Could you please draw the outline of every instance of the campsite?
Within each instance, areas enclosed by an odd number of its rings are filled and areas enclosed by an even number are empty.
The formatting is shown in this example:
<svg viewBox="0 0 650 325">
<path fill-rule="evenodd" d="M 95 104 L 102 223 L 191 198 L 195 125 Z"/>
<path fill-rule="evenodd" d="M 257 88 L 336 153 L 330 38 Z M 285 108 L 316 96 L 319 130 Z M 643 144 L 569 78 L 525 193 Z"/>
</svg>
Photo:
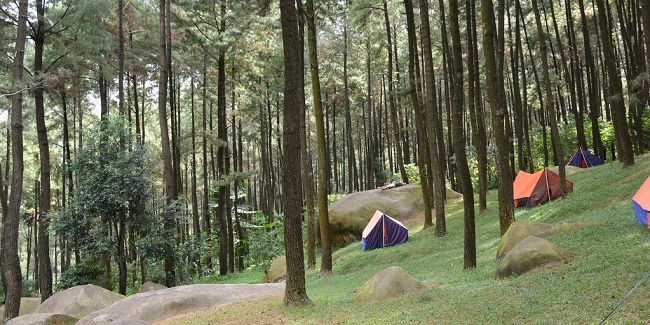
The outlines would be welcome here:
<svg viewBox="0 0 650 325">
<path fill-rule="evenodd" d="M 650 0 L 437 0 L 0 0 L 0 247 L 0 325 L 351 324 L 649 324 L 650 309 Z"/>
</svg>

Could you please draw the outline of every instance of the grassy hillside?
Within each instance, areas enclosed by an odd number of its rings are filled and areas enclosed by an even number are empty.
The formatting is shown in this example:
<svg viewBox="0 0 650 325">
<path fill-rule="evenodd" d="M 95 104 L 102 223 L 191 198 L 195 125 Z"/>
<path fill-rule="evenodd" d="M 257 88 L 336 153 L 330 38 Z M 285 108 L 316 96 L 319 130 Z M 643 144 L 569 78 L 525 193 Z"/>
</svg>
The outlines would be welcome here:
<svg viewBox="0 0 650 325">
<path fill-rule="evenodd" d="M 462 204 L 451 201 L 448 206 L 448 234 L 442 238 L 435 238 L 432 230 L 411 229 L 411 239 L 405 245 L 366 252 L 361 251 L 359 245 L 351 245 L 337 251 L 334 256 L 334 276 L 322 279 L 315 270 L 307 274 L 307 287 L 313 306 L 297 309 L 285 309 L 279 299 L 235 305 L 217 310 L 192 315 L 184 320 L 188 324 L 197 324 L 230 322 L 307 323 L 313 324 L 362 323 L 402 324 L 421 323 L 598 323 L 650 268 L 650 231 L 638 225 L 634 219 L 630 199 L 650 173 L 650 156 L 639 157 L 637 166 L 623 169 L 615 162 L 570 175 L 569 179 L 575 182 L 574 192 L 565 199 L 528 210 L 517 210 L 515 218 L 554 223 L 587 223 L 586 227 L 572 234 L 560 234 L 547 238 L 562 248 L 564 263 L 516 278 L 495 281 L 494 275 L 498 264 L 494 258 L 499 239 L 499 228 L 496 213 L 496 192 L 490 192 L 489 213 L 477 217 L 478 268 L 467 271 L 462 271 L 463 243 Z M 379 304 L 357 305 L 351 303 L 353 291 L 377 271 L 392 265 L 399 265 L 416 278 L 426 283 L 429 287 L 415 295 Z M 648 281 L 609 319 L 610 323 L 647 323 L 650 318 L 650 281 Z M 261 278 L 261 274 L 230 277 L 227 281 Z"/>
</svg>

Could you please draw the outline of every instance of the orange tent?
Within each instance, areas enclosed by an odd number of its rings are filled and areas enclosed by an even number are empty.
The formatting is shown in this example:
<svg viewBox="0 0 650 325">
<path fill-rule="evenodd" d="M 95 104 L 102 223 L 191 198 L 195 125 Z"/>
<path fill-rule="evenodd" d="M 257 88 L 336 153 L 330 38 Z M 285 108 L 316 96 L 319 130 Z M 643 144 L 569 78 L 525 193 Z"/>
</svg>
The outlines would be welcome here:
<svg viewBox="0 0 650 325">
<path fill-rule="evenodd" d="M 559 175 L 546 168 L 533 174 L 530 174 L 523 171 L 519 172 L 513 184 L 514 207 L 532 207 L 558 198 L 561 196 Z M 566 187 L 569 192 L 573 192 L 573 183 L 566 179 Z"/>
</svg>

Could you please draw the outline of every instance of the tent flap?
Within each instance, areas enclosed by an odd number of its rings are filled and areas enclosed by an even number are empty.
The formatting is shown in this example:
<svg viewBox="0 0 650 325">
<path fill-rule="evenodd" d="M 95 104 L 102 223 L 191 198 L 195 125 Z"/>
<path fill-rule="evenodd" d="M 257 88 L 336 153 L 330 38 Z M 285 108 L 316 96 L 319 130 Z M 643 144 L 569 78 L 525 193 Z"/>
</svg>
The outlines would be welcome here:
<svg viewBox="0 0 650 325">
<path fill-rule="evenodd" d="M 377 210 L 364 230 L 362 236 L 361 244 L 363 251 L 402 244 L 408 240 L 408 230 L 402 223 Z"/>
</svg>

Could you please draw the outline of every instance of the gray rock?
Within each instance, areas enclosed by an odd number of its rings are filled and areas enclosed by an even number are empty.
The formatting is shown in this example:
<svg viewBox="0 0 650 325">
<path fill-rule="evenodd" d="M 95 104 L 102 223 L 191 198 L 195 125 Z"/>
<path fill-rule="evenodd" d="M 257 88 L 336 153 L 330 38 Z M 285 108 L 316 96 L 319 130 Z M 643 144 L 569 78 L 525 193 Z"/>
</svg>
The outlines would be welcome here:
<svg viewBox="0 0 650 325">
<path fill-rule="evenodd" d="M 13 319 L 9 321 L 6 325 L 71 325 L 76 323 L 78 319 L 67 315 L 50 313 L 42 313 L 40 314 L 33 314 L 21 316 Z"/>
<path fill-rule="evenodd" d="M 425 286 L 400 267 L 396 266 L 391 266 L 374 274 L 371 278 L 358 289 L 356 291 L 353 298 L 353 302 L 358 303 L 368 303 L 385 301 L 405 294 L 415 293 Z"/>
<path fill-rule="evenodd" d="M 511 276 L 518 276 L 528 272 L 548 263 L 560 261 L 560 257 L 559 248 L 547 240 L 539 237 L 529 236 L 520 242 L 511 250 L 506 255 L 503 259 L 496 273 L 496 277 L 500 279 Z"/>
<path fill-rule="evenodd" d="M 94 285 L 84 285 L 73 287 L 57 293 L 52 296 L 42 303 L 37 313 L 51 313 L 68 315 L 77 318 L 81 318 L 91 313 L 111 305 L 124 298 L 124 296 Z"/>
<path fill-rule="evenodd" d="M 142 324 L 138 322 L 151 323 L 182 314 L 199 311 L 231 303 L 273 296 L 283 296 L 285 285 L 281 283 L 275 284 L 242 285 L 230 284 L 202 284 L 182 286 L 136 294 L 121 300 L 110 306 L 88 315 L 76 324 L 83 325 L 126 324 Z"/>
</svg>

